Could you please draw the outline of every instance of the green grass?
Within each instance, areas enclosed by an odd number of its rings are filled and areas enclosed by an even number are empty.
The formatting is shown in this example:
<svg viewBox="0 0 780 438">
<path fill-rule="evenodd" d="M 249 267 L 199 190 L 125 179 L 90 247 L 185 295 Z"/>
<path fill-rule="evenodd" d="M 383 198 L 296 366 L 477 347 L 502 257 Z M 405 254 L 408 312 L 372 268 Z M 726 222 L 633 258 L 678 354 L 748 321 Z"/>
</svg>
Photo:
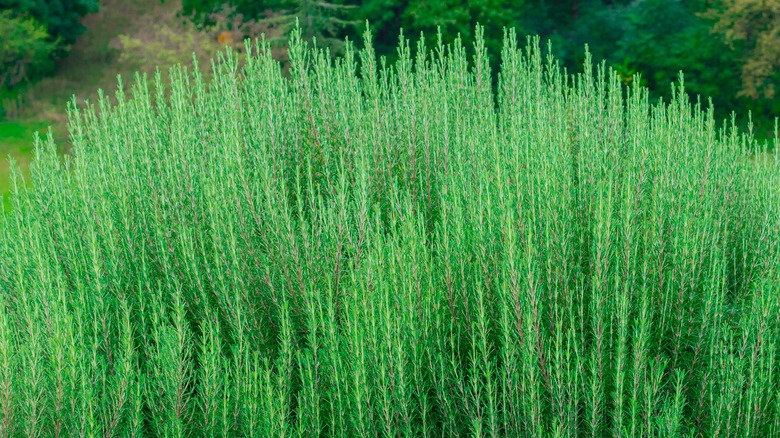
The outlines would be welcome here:
<svg viewBox="0 0 780 438">
<path fill-rule="evenodd" d="M 29 176 L 28 167 L 34 156 L 33 143 L 34 135 L 37 131 L 44 139 L 48 130 L 48 125 L 44 122 L 0 122 L 0 195 L 7 197 L 9 191 L 11 187 L 9 157 L 13 159 L 18 165 L 23 175 Z M 5 205 L 8 208 L 8 199 Z"/>
<path fill-rule="evenodd" d="M 220 58 L 212 82 L 176 68 L 150 88 L 145 80 L 93 108 L 70 108 L 72 151 L 63 161 L 53 140 L 42 146 L 31 169 L 32 186 L 13 195 L 11 212 L 0 223 L 0 436 L 502 436 L 762 437 L 780 434 L 780 159 L 756 162 L 766 150 L 688 99 L 680 85 L 670 103 L 650 103 L 645 88 L 622 89 L 614 72 L 586 63 L 583 75 L 567 76 L 532 43 L 525 49 L 508 33 L 497 88 L 493 89 L 484 48 L 436 47 L 414 51 L 401 42 L 398 62 L 390 67 L 376 60 L 370 46 L 336 61 L 292 38 L 288 78 L 262 42 L 243 67 L 229 57 Z"/>
</svg>

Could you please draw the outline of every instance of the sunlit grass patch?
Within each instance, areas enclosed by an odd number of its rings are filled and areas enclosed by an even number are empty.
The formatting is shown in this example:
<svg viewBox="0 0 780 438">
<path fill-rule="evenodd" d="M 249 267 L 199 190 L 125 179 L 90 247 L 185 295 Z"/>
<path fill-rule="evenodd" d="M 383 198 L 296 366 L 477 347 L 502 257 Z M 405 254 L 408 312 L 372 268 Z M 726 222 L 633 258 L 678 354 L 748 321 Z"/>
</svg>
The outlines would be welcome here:
<svg viewBox="0 0 780 438">
<path fill-rule="evenodd" d="M 23 174 L 27 174 L 28 166 L 34 155 L 33 144 L 34 133 L 38 132 L 44 138 L 49 126 L 43 122 L 0 122 L 0 194 L 7 198 L 11 184 L 10 177 L 9 156 L 16 162 Z M 8 202 L 6 198 L 6 207 Z"/>
</svg>

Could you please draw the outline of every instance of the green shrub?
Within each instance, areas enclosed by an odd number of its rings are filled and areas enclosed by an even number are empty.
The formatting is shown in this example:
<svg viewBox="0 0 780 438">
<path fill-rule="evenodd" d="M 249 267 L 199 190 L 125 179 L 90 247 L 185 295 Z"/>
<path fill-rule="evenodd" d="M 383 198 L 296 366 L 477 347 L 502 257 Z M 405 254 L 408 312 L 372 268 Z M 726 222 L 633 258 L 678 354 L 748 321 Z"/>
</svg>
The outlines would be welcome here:
<svg viewBox="0 0 780 438">
<path fill-rule="evenodd" d="M 40 76 L 49 72 L 54 68 L 53 55 L 57 47 L 56 42 L 52 42 L 44 26 L 31 18 L 22 18 L 14 16 L 10 11 L 1 11 L 0 16 L 0 61 L 0 87 L 12 87 L 22 81 Z"/>
<path fill-rule="evenodd" d="M 430 51 L 420 42 L 414 56 L 403 40 L 396 65 L 377 64 L 371 46 L 333 61 L 326 53 L 308 49 L 296 33 L 291 40 L 289 79 L 263 42 L 257 43 L 240 69 L 230 53 L 220 58 L 211 81 L 176 67 L 151 90 L 140 77 L 131 89 L 86 108 L 70 107 L 72 154 L 62 160 L 51 138 L 38 142 L 30 189 L 15 189 L 11 209 L 0 223 L 0 435 L 301 436 L 780 436 L 780 247 L 780 162 L 747 158 L 761 149 L 728 125 L 718 128 L 710 110 L 689 103 L 681 83 L 672 102 L 651 104 L 643 87 L 622 88 L 619 76 L 586 58 L 585 73 L 570 77 L 540 55 L 537 40 L 520 50 L 513 32 L 506 35 L 498 88 L 493 90 L 479 29 L 474 60 L 469 63 L 459 42 Z"/>
<path fill-rule="evenodd" d="M 52 37 L 60 40 L 66 45 L 73 44 L 80 35 L 84 32 L 85 28 L 81 21 L 83 16 L 97 11 L 99 7 L 99 0 L 0 0 L 0 9 L 11 10 L 18 14 L 28 15 L 43 24 Z"/>
</svg>

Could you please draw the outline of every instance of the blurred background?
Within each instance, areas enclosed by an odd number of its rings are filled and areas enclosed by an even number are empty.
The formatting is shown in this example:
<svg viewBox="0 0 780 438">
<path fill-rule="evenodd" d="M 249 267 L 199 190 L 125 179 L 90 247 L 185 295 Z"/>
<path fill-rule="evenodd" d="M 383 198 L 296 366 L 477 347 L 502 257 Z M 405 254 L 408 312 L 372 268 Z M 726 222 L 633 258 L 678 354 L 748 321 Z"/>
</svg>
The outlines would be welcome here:
<svg viewBox="0 0 780 438">
<path fill-rule="evenodd" d="M 298 18 L 304 36 L 337 55 L 344 51 L 344 38 L 350 38 L 359 47 L 368 20 L 377 53 L 392 62 L 395 57 L 400 30 L 415 41 L 423 32 L 429 47 L 434 46 L 438 27 L 446 44 L 460 36 L 468 49 L 473 42 L 475 24 L 484 24 L 486 41 L 496 71 L 504 27 L 514 27 L 519 35 L 540 35 L 544 46 L 549 40 L 554 55 L 571 72 L 580 71 L 587 43 L 595 61 L 605 60 L 628 86 L 639 73 L 641 84 L 649 87 L 652 98 L 669 100 L 671 85 L 683 70 L 686 90 L 694 101 L 699 95 L 705 105 L 711 97 L 718 120 L 734 120 L 743 130 L 751 126 L 758 141 L 774 137 L 775 119 L 780 111 L 780 0 L 262 0 L 0 0 L 0 156 L 0 195 L 8 190 L 9 176 L 8 154 L 25 169 L 31 158 L 33 133 L 51 129 L 56 141 L 67 150 L 66 106 L 71 97 L 81 104 L 96 101 L 98 88 L 112 95 L 120 74 L 128 84 L 136 71 L 154 73 L 156 65 L 164 69 L 179 62 L 191 66 L 193 52 L 200 61 L 200 68 L 208 75 L 210 57 L 226 46 L 232 46 L 242 56 L 244 39 L 265 35 L 280 62 L 285 62 L 284 42 Z"/>
</svg>

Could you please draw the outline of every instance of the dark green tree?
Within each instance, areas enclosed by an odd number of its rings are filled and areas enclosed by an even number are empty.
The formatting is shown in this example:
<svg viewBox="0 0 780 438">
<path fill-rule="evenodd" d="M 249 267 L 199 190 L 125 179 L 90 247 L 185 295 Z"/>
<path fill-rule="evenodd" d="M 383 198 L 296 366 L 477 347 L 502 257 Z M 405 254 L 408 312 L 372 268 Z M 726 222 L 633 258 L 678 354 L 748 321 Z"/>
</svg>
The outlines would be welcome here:
<svg viewBox="0 0 780 438">
<path fill-rule="evenodd" d="M 774 99 L 780 88 L 780 35 L 780 0 L 755 1 L 751 0 L 719 0 L 703 16 L 714 19 L 713 33 L 718 34 L 727 42 L 732 50 L 742 51 L 742 88 L 739 94 L 750 97 Z"/>
<path fill-rule="evenodd" d="M 10 11 L 2 11 L 0 15 L 0 42 L 0 87 L 11 87 L 27 79 L 47 73 L 53 68 L 52 55 L 56 47 L 56 43 L 51 41 L 44 26 L 32 18 L 15 17 Z"/>
<path fill-rule="evenodd" d="M 709 7 L 703 0 L 546 0 L 530 4 L 522 22 L 530 32 L 551 40 L 554 53 L 570 70 L 578 69 L 583 60 L 583 47 L 587 44 L 594 59 L 604 59 L 621 77 L 626 85 L 633 80 L 633 75 L 639 73 L 643 84 L 649 88 L 654 98 L 669 98 L 672 83 L 677 82 L 680 70 L 684 73 L 686 91 L 694 97 L 699 95 L 704 103 L 712 97 L 718 119 L 728 118 L 733 110 L 743 128 L 747 122 L 748 111 L 752 111 L 754 123 L 758 126 L 771 127 L 771 103 L 739 94 L 743 84 L 740 75 L 742 62 L 739 50 L 730 50 L 725 41 L 712 33 L 713 21 L 700 14 Z"/>
<path fill-rule="evenodd" d="M 15 15 L 32 17 L 44 25 L 53 39 L 59 39 L 65 44 L 72 44 L 85 29 L 81 22 L 81 18 L 85 15 L 97 11 L 99 7 L 98 0 L 0 0 L 0 9 L 11 10 Z"/>
<path fill-rule="evenodd" d="M 251 19 L 261 18 L 265 12 L 287 9 L 291 9 L 294 5 L 294 0 L 266 0 L 262 1 L 246 0 L 182 0 L 182 9 L 185 14 L 190 15 L 194 15 L 199 19 L 203 19 L 205 15 L 219 10 L 226 4 L 235 9 L 235 12 Z"/>
<path fill-rule="evenodd" d="M 374 37 L 374 43 L 379 54 L 389 54 L 392 60 L 399 33 L 402 27 L 405 34 L 416 39 L 421 32 L 430 37 L 435 36 L 439 28 L 445 43 L 450 43 L 459 35 L 467 46 L 473 41 L 476 23 L 482 25 L 485 31 L 485 45 L 493 57 L 500 52 L 505 27 L 518 27 L 519 21 L 525 11 L 524 2 L 515 0 L 476 0 L 465 2 L 458 0 L 367 0 L 362 2 L 357 14 L 361 21 L 369 21 Z"/>
</svg>

